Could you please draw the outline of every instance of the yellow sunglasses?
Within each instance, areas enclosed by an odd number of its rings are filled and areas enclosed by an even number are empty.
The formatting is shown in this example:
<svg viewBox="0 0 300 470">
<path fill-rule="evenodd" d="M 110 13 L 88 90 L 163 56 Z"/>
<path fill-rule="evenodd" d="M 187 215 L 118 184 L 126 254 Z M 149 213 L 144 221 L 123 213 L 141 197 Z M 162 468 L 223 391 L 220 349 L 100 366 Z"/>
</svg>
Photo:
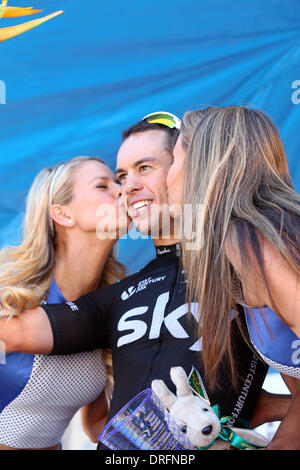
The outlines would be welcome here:
<svg viewBox="0 0 300 470">
<path fill-rule="evenodd" d="M 157 112 L 151 113 L 145 116 L 142 120 L 144 120 L 148 122 L 149 123 L 161 124 L 166 126 L 170 128 L 173 128 L 180 129 L 181 120 L 176 116 L 173 114 L 168 112 L 160 111 L 161 112 Z"/>
</svg>

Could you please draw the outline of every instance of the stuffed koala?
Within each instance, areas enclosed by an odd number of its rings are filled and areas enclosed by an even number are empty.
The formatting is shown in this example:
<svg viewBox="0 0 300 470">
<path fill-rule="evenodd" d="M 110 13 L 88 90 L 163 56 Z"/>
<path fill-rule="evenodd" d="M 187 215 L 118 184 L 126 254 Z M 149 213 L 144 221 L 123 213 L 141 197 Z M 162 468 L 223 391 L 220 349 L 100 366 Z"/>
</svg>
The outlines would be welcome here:
<svg viewBox="0 0 300 470">
<path fill-rule="evenodd" d="M 184 433 L 194 447 L 205 447 L 210 446 L 213 441 L 217 441 L 208 449 L 213 450 L 222 450 L 229 449 L 231 443 L 221 439 L 217 439 L 221 430 L 221 425 L 218 417 L 207 401 L 198 396 L 194 395 L 187 382 L 187 375 L 182 367 L 172 367 L 170 373 L 171 378 L 176 387 L 176 392 L 177 396 L 170 391 L 162 380 L 154 380 L 152 383 L 152 390 L 160 400 L 162 404 L 169 412 L 177 424 Z M 251 444 L 261 447 L 266 447 L 269 441 L 255 431 L 251 430 L 236 428 L 229 428 L 236 434 Z"/>
</svg>

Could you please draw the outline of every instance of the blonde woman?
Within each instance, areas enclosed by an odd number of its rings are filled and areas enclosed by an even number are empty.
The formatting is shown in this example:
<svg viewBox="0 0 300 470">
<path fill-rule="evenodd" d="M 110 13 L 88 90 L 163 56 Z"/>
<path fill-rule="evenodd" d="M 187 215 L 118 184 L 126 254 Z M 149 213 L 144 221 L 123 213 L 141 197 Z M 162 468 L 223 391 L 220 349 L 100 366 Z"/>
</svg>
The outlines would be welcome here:
<svg viewBox="0 0 300 470">
<path fill-rule="evenodd" d="M 189 249 L 188 240 L 183 242 L 183 263 L 187 272 L 189 295 L 198 301 L 202 319 L 203 357 L 209 379 L 214 382 L 219 364 L 225 354 L 229 357 L 234 377 L 234 362 L 230 345 L 231 311 L 244 308 L 251 342 L 266 363 L 281 372 L 292 394 L 292 402 L 269 448 L 274 449 L 300 449 L 300 232 L 300 197 L 293 187 L 282 142 L 274 125 L 264 113 L 245 107 L 232 106 L 223 108 L 211 108 L 185 113 L 179 138 L 174 149 L 174 162 L 168 175 L 168 186 L 170 202 L 193 206 L 192 220 L 187 223 L 194 226 L 198 245 L 197 249 Z"/>
<path fill-rule="evenodd" d="M 73 300 L 98 287 L 110 284 L 123 277 L 125 268 L 114 258 L 113 251 L 116 238 L 99 239 L 96 233 L 100 221 L 99 208 L 108 205 L 118 209 L 120 187 L 110 169 L 100 159 L 89 157 L 76 157 L 51 169 L 44 169 L 37 176 L 28 195 L 23 237 L 20 245 L 2 250 L 0 254 L 1 271 L 0 278 L 1 304 L 6 313 L 14 317 L 20 314 L 25 309 L 49 302 L 61 303 Z M 76 411 L 89 402 L 83 413 L 86 428 L 95 441 L 102 420 L 107 416 L 107 406 L 104 391 L 107 381 L 107 369 L 101 349 L 79 354 L 53 357 L 20 353 L 7 353 L 5 364 L 0 365 L 0 449 L 59 449 L 63 433 Z M 121 230 L 126 230 L 127 217 L 123 217 L 124 225 Z"/>
</svg>

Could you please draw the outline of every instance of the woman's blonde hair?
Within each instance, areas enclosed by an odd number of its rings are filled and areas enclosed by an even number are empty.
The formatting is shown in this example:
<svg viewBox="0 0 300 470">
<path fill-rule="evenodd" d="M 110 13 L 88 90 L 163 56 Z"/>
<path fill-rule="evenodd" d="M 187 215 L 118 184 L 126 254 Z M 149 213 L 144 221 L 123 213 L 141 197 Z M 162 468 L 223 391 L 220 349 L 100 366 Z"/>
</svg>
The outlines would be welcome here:
<svg viewBox="0 0 300 470">
<path fill-rule="evenodd" d="M 95 157 L 79 156 L 51 168 L 43 169 L 36 177 L 27 196 L 26 211 L 24 221 L 22 242 L 18 246 L 3 248 L 0 253 L 0 280 L 1 306 L 6 315 L 17 315 L 26 309 L 37 307 L 46 296 L 51 283 L 52 271 L 54 265 L 56 238 L 54 225 L 49 213 L 50 205 L 57 204 L 63 205 L 69 203 L 73 196 L 73 179 L 74 169 L 86 161 L 94 161 L 104 164 L 106 163 Z M 124 266 L 117 261 L 112 251 L 106 262 L 98 287 L 106 286 L 125 276 L 126 270 Z"/>
<path fill-rule="evenodd" d="M 268 240 L 296 274 L 300 276 L 300 197 L 293 187 L 289 173 L 285 152 L 279 135 L 273 123 L 263 112 L 246 107 L 231 106 L 220 108 L 208 108 L 184 114 L 181 129 L 182 146 L 187 153 L 186 163 L 185 204 L 190 204 L 192 208 L 202 207 L 202 223 L 196 226 L 197 212 L 193 211 L 192 219 L 197 238 L 202 244 L 200 249 L 194 250 L 189 249 L 187 243 L 183 242 L 183 266 L 187 273 L 188 287 L 188 299 L 198 302 L 201 321 L 201 333 L 203 337 L 203 349 L 202 353 L 206 374 L 211 384 L 216 384 L 217 369 L 224 355 L 228 356 L 233 378 L 235 377 L 234 359 L 230 340 L 231 328 L 231 311 L 239 309 L 235 300 L 233 280 L 237 274 L 226 256 L 225 250 L 229 235 L 236 242 L 240 258 L 245 266 L 254 260 L 259 267 L 271 298 L 265 274 L 261 248 L 262 239 Z M 277 308 L 272 300 L 272 308 Z"/>
</svg>

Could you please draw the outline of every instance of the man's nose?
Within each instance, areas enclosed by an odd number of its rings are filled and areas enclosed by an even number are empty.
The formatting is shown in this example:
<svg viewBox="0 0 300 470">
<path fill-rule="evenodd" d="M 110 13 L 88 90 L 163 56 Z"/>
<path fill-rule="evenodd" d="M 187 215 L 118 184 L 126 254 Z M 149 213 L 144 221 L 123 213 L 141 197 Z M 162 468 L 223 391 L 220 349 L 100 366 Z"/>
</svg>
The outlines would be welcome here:
<svg viewBox="0 0 300 470">
<path fill-rule="evenodd" d="M 143 186 L 139 180 L 134 175 L 130 175 L 128 174 L 126 178 L 126 180 L 124 184 L 122 184 L 123 189 L 127 195 L 131 194 L 141 189 L 142 189 Z"/>
</svg>

